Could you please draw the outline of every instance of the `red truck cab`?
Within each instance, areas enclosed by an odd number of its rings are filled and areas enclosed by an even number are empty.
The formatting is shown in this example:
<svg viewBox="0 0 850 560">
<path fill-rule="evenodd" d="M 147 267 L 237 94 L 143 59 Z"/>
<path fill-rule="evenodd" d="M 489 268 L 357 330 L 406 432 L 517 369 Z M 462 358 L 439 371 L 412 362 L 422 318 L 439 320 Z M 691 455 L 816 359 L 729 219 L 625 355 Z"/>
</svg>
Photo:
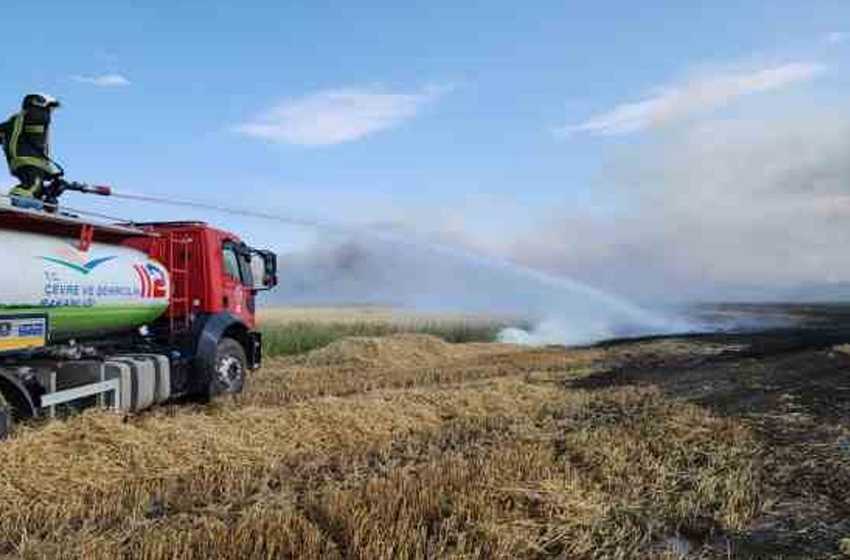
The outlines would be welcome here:
<svg viewBox="0 0 850 560">
<path fill-rule="evenodd" d="M 241 391 L 244 374 L 239 371 L 223 371 L 222 344 L 235 360 L 229 360 L 231 369 L 238 366 L 237 361 L 243 361 L 248 370 L 258 369 L 262 359 L 261 334 L 256 329 L 256 297 L 258 292 L 272 288 L 277 284 L 275 255 L 269 251 L 252 249 L 234 234 L 214 228 L 202 222 L 165 222 L 133 225 L 155 235 L 128 238 L 124 244 L 146 252 L 168 268 L 171 279 L 170 305 L 166 313 L 153 328 L 154 335 L 161 343 L 180 348 L 184 354 L 191 357 L 193 374 L 188 374 L 186 392 L 207 392 L 211 394 Z M 197 372 L 219 371 L 220 379 L 198 379 Z M 244 355 L 240 354 L 231 341 L 238 343 Z M 192 378 L 201 385 L 192 387 Z"/>
</svg>

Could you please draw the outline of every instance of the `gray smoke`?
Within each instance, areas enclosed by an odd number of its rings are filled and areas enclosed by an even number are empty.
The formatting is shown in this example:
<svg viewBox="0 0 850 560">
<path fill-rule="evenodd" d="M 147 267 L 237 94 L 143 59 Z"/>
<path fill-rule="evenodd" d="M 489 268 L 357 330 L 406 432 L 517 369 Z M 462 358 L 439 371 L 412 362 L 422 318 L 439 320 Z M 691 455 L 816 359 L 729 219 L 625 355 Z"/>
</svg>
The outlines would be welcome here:
<svg viewBox="0 0 850 560">
<path fill-rule="evenodd" d="M 617 335 L 644 334 L 694 327 L 661 311 L 671 303 L 727 300 L 814 299 L 844 293 L 850 273 L 850 120 L 837 113 L 801 114 L 791 117 L 777 116 L 709 122 L 668 134 L 652 143 L 617 150 L 599 179 L 599 195 L 615 209 L 603 217 L 573 206 L 538 212 L 537 227 L 518 236 L 514 243 L 500 245 L 471 227 L 460 237 L 455 223 L 450 232 L 431 227 L 431 238 L 462 238 L 466 246 L 485 247 L 501 257 L 494 262 L 465 258 L 463 251 L 433 251 L 425 245 L 366 235 L 325 236 L 310 250 L 286 256 L 281 299 L 295 303 L 370 303 L 440 310 L 485 312 L 529 318 L 539 326 L 531 333 L 516 330 L 503 333 L 508 341 L 581 343 Z M 501 258 L 564 280 L 554 283 L 505 264 Z M 573 283 L 570 278 L 641 303 L 641 308 Z M 504 229 L 512 229 L 507 217 Z"/>
<path fill-rule="evenodd" d="M 283 261 L 284 279 L 282 291 L 277 295 L 289 302 L 304 304 L 377 304 L 443 311 L 464 311 L 534 322 L 542 327 L 531 333 L 512 329 L 503 332 L 503 340 L 513 342 L 586 343 L 610 337 L 672 331 L 688 327 L 661 313 L 649 311 L 609 294 L 567 278 L 550 275 L 461 247 L 417 240 L 412 234 L 382 233 L 371 230 L 358 234 L 350 234 L 343 240 L 325 240 L 306 252 L 289 256 Z"/>
<path fill-rule="evenodd" d="M 850 161 L 850 120 L 839 113 L 801 114 L 798 108 L 795 116 L 711 122 L 672 135 L 650 146 L 620 152 L 603 178 L 612 186 L 609 194 L 629 209 L 610 219 L 592 219 L 573 208 L 565 208 L 536 231 L 520 240 L 509 251 L 519 262 L 559 273 L 570 273 L 583 280 L 646 301 L 668 300 L 769 299 L 821 299 L 823 294 L 850 293 L 846 288 L 850 275 Z"/>
</svg>

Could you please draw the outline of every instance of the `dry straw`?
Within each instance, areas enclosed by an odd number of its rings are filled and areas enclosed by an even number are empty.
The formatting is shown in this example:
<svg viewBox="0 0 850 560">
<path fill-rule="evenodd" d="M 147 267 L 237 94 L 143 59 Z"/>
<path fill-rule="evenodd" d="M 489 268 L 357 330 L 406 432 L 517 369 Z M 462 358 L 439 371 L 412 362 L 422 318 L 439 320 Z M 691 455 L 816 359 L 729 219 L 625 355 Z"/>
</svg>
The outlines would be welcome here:
<svg viewBox="0 0 850 560">
<path fill-rule="evenodd" d="M 53 559 L 364 558 L 621 558 L 670 556 L 659 544 L 682 532 L 708 541 L 715 532 L 739 530 L 761 510 L 761 450 L 746 423 L 716 418 L 699 408 L 672 400 L 652 390 L 621 389 L 592 392 L 566 390 L 563 380 L 590 371 L 600 357 L 598 351 L 520 350 L 495 346 L 452 347 L 430 338 L 402 337 L 384 341 L 352 340 L 303 358 L 284 359 L 260 373 L 243 399 L 207 407 L 169 408 L 127 421 L 96 411 L 60 423 L 24 428 L 0 447 L 0 558 Z"/>
</svg>

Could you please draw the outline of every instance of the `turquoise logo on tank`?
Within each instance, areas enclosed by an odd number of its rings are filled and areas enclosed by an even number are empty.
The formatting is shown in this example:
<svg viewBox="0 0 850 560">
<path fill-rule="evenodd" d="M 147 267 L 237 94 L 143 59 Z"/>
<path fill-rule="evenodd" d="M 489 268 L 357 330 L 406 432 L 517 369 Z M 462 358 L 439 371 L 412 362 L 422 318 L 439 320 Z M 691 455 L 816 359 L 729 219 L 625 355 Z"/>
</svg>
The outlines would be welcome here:
<svg viewBox="0 0 850 560">
<path fill-rule="evenodd" d="M 41 256 L 44 261 L 63 266 L 71 269 L 86 275 L 90 274 L 94 269 L 103 264 L 116 258 L 115 256 L 104 257 L 90 260 L 91 261 L 76 263 L 62 259 L 51 257 Z"/>
</svg>

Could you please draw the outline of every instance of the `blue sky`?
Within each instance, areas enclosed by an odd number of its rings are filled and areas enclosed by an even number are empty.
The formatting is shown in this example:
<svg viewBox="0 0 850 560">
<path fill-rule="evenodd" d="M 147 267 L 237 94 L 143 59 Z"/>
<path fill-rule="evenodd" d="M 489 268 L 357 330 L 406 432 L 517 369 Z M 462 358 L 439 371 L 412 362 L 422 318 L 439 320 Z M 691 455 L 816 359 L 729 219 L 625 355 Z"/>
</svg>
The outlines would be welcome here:
<svg viewBox="0 0 850 560">
<path fill-rule="evenodd" d="M 850 3 L 845 1 L 651 2 L 297 2 L 251 1 L 42 2 L 35 14 L 31 1 L 7 0 L 4 4 L 4 86 L 0 92 L 0 109 L 12 114 L 26 91 L 48 91 L 65 102 L 54 123 L 53 151 L 73 179 L 113 184 L 118 189 L 359 222 L 401 221 L 467 238 L 486 249 L 507 250 L 554 208 L 582 207 L 582 218 L 633 208 L 606 171 L 623 151 L 631 153 L 701 119 L 769 111 L 786 112 L 795 99 L 843 107 L 848 83 L 843 63 L 850 51 Z M 313 233 L 296 228 L 277 229 L 211 213 L 201 216 L 286 251 L 309 243 Z M 73 203 L 134 217 L 189 217 L 186 210 L 107 204 L 74 198 Z"/>
</svg>

